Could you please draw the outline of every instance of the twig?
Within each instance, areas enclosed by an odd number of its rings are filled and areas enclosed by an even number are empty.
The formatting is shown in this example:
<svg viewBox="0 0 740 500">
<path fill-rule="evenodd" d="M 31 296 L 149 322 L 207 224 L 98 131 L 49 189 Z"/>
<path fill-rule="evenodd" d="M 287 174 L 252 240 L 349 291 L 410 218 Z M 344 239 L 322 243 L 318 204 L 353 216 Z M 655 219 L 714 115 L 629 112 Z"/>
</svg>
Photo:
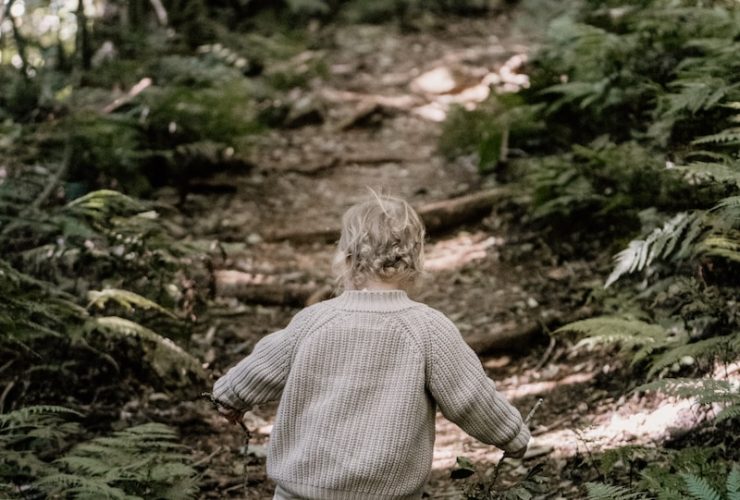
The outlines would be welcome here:
<svg viewBox="0 0 740 500">
<path fill-rule="evenodd" d="M 0 373 L 4 372 L 5 370 L 15 362 L 17 358 L 15 358 L 10 360 L 9 360 L 1 366 L 0 367 Z"/>
<path fill-rule="evenodd" d="M 217 455 L 223 451 L 223 447 L 222 446 L 218 446 L 215 451 L 214 451 L 202 459 L 195 462 L 191 466 L 195 468 L 208 462 L 212 459 Z"/>
<path fill-rule="evenodd" d="M 4 413 L 5 400 L 10 392 L 14 386 L 16 382 L 15 380 L 11 380 L 5 388 L 0 396 L 0 413 Z"/>
<path fill-rule="evenodd" d="M 487 488 L 487 498 L 490 494 L 494 489 L 496 483 L 499 476 L 502 465 L 508 456 L 506 451 L 501 459 L 495 467 L 493 477 Z M 528 425 L 532 418 L 543 402 L 543 398 L 539 398 L 528 414 L 524 421 L 524 425 Z"/>
<path fill-rule="evenodd" d="M 158 21 L 161 26 L 168 26 L 168 14 L 164 6 L 160 0 L 150 0 L 151 5 L 155 11 Z"/>
<path fill-rule="evenodd" d="M 534 370 L 540 370 L 548 361 L 556 345 L 556 341 L 555 337 L 551 336 L 550 335 L 550 339 L 548 347 L 540 360 L 534 368 Z M 549 329 L 547 325 L 543 325 L 543 329 L 549 333 Z"/>
<path fill-rule="evenodd" d="M 108 114 L 113 112 L 122 106 L 132 101 L 137 96 L 146 89 L 151 86 L 153 82 L 150 77 L 143 78 L 129 90 L 127 94 L 117 98 L 112 102 L 105 106 L 102 110 L 103 113 Z"/>
<path fill-rule="evenodd" d="M 246 498 L 249 480 L 248 477 L 248 462 L 249 444 L 251 437 L 251 432 L 240 418 L 237 422 L 244 432 L 245 436 L 243 473 L 244 479 L 243 485 L 245 496 Z M 234 410 L 215 398 L 211 393 L 202 393 L 201 397 L 208 399 L 215 410 L 218 411 L 222 408 L 229 410 Z"/>
</svg>

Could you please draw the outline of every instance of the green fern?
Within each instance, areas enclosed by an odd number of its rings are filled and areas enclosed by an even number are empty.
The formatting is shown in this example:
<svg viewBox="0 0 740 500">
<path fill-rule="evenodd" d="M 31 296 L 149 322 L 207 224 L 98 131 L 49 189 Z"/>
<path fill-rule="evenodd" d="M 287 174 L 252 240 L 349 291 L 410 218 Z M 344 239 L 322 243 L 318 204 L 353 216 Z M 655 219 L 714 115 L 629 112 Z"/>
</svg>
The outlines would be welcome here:
<svg viewBox="0 0 740 500">
<path fill-rule="evenodd" d="M 602 343 L 618 343 L 625 347 L 653 345 L 661 345 L 667 337 L 667 332 L 660 326 L 637 320 L 606 316 L 583 320 L 567 324 L 557 329 L 554 333 L 575 332 L 587 336 L 578 343 L 587 346 Z"/>
<path fill-rule="evenodd" d="M 685 258 L 691 253 L 692 247 L 702 232 L 704 221 L 700 212 L 694 213 L 679 213 L 669 220 L 660 228 L 655 229 L 643 240 L 633 240 L 626 249 L 617 254 L 615 258 L 616 264 L 612 272 L 606 281 L 605 287 L 609 287 L 623 275 L 644 269 L 657 259 L 666 258 L 674 254 L 676 258 Z"/>
<path fill-rule="evenodd" d="M 181 378 L 185 377 L 188 373 L 192 373 L 202 378 L 206 376 L 199 361 L 185 351 L 171 340 L 162 336 L 135 322 L 120 317 L 111 316 L 90 319 L 87 327 L 88 335 L 99 332 L 111 338 L 131 337 L 141 340 L 145 355 L 148 362 L 161 377 L 165 378 L 169 375 L 175 374 Z"/>
<path fill-rule="evenodd" d="M 697 500 L 722 500 L 722 495 L 716 490 L 704 479 L 695 475 L 686 473 L 679 474 L 683 479 L 686 485 L 688 491 L 693 498 Z"/>
<path fill-rule="evenodd" d="M 735 334 L 733 335 L 719 336 L 701 340 L 696 342 L 678 345 L 671 348 L 656 358 L 651 363 L 651 367 L 648 373 L 648 377 L 652 377 L 661 370 L 678 362 L 685 357 L 712 359 L 717 358 L 730 359 L 737 356 L 740 351 L 740 335 Z"/>
<path fill-rule="evenodd" d="M 170 311 L 164 308 L 158 304 L 138 294 L 125 290 L 109 288 L 100 291 L 92 291 L 88 292 L 88 297 L 90 301 L 88 305 L 88 309 L 93 307 L 104 308 L 108 302 L 114 302 L 119 305 L 124 307 L 127 312 L 133 312 L 137 307 L 146 310 L 153 310 L 171 318 L 176 319 L 178 318 Z"/>
<path fill-rule="evenodd" d="M 733 145 L 740 145 L 740 127 L 732 127 L 724 130 L 718 133 L 699 137 L 693 140 L 692 144 L 696 145 L 713 144 L 718 144 L 726 146 Z"/>
<path fill-rule="evenodd" d="M 695 398 L 699 404 L 728 403 L 740 404 L 740 384 L 724 380 L 712 379 L 678 378 L 666 378 L 637 387 L 634 391 L 658 391 L 668 395 L 684 398 Z"/>
<path fill-rule="evenodd" d="M 197 487 L 196 475 L 174 430 L 161 424 L 151 423 L 133 427 L 81 443 L 68 450 L 68 441 L 79 439 L 81 432 L 79 427 L 68 419 L 82 416 L 77 411 L 49 405 L 23 408 L 0 416 L 0 491 L 11 498 L 34 498 L 43 493 L 44 497 L 90 499 L 122 499 L 155 498 L 177 500 L 194 498 Z M 13 485 L 3 491 L 3 485 Z"/>
<path fill-rule="evenodd" d="M 718 421 L 731 420 L 740 418 L 740 404 L 735 404 L 725 408 L 718 413 L 716 419 Z"/>
<path fill-rule="evenodd" d="M 644 495 L 638 492 L 636 492 L 624 487 L 590 482 L 586 484 L 589 500 L 631 500 L 645 497 Z"/>
<path fill-rule="evenodd" d="M 733 464 L 732 468 L 727 478 L 726 483 L 726 487 L 728 500 L 740 500 L 740 465 L 736 464 Z"/>
</svg>

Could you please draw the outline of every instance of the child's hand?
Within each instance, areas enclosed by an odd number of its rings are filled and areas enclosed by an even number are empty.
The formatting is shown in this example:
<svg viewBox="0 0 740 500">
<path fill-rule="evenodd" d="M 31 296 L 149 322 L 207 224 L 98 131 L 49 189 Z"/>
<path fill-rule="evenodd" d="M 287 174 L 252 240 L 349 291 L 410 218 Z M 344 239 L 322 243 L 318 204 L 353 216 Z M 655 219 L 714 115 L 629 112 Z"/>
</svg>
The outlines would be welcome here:
<svg viewBox="0 0 740 500">
<path fill-rule="evenodd" d="M 514 452 L 508 452 L 508 451 L 504 454 L 508 457 L 517 459 L 524 457 L 525 454 L 528 448 L 529 447 L 525 445 L 525 446 L 521 448 L 521 449 Z"/>
<path fill-rule="evenodd" d="M 239 424 L 243 417 L 244 411 L 237 410 L 223 406 L 219 406 L 218 409 L 219 414 L 223 416 L 229 423 L 234 424 Z"/>
</svg>

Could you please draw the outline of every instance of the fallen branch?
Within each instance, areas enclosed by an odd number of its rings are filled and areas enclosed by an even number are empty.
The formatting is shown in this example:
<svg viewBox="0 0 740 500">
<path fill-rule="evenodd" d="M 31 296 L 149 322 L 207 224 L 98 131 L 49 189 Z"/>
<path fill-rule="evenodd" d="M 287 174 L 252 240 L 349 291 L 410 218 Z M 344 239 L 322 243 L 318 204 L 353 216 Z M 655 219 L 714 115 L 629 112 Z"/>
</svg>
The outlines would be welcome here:
<svg viewBox="0 0 740 500">
<path fill-rule="evenodd" d="M 388 163 L 404 163 L 423 162 L 428 161 L 428 157 L 398 155 L 397 154 L 357 154 L 342 156 L 333 156 L 312 162 L 304 162 L 294 166 L 284 168 L 280 168 L 273 170 L 281 174 L 290 173 L 313 176 L 340 166 L 347 165 L 374 165 Z"/>
<path fill-rule="evenodd" d="M 268 305 L 278 305 L 302 307 L 306 305 L 309 300 L 316 291 L 318 287 L 314 284 L 255 283 L 253 274 L 232 270 L 219 270 L 214 273 L 216 292 L 217 296 L 226 297 L 233 297 L 249 303 Z"/>
<path fill-rule="evenodd" d="M 512 321 L 496 326 L 490 330 L 475 334 L 465 336 L 466 341 L 477 354 L 486 354 L 503 351 L 510 352 L 527 352 L 533 343 L 546 339 L 544 331 L 553 330 L 560 326 L 592 316 L 593 310 L 585 307 L 568 314 L 557 314 L 544 320 L 531 320 L 522 324 L 516 321 Z"/>
<path fill-rule="evenodd" d="M 113 112 L 131 101 L 142 92 L 146 89 L 151 86 L 153 82 L 151 78 L 146 77 L 142 79 L 130 89 L 128 93 L 116 99 L 112 102 L 105 106 L 102 110 L 103 113 L 108 114 Z"/>
<path fill-rule="evenodd" d="M 437 233 L 483 217 L 488 214 L 495 204 L 511 196 L 511 191 L 506 188 L 493 188 L 486 190 L 445 200 L 422 205 L 416 208 L 426 227 L 428 233 Z M 338 240 L 340 232 L 339 227 L 324 227 L 326 228 L 272 234 L 267 236 L 267 241 L 290 241 L 295 243 L 324 242 L 332 243 Z"/>
<path fill-rule="evenodd" d="M 377 104 L 386 108 L 408 111 L 417 106 L 424 104 L 426 101 L 418 97 L 406 95 L 388 96 L 347 91 L 328 88 L 321 91 L 321 96 L 325 101 L 338 103 L 355 102 L 359 102 L 364 105 L 373 104 Z"/>
<path fill-rule="evenodd" d="M 491 208 L 497 203 L 511 196 L 511 190 L 507 188 L 494 188 L 442 201 L 427 204 L 417 208 L 418 213 L 424 222 L 428 233 L 441 231 L 475 219 L 481 218 L 490 213 Z"/>
</svg>

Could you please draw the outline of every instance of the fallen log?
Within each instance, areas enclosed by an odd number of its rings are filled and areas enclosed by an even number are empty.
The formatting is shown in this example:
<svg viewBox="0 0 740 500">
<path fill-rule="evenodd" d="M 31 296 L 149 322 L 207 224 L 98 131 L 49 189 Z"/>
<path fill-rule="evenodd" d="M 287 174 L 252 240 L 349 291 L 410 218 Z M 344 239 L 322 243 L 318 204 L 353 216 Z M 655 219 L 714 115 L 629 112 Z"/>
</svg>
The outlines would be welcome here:
<svg viewBox="0 0 740 500">
<path fill-rule="evenodd" d="M 511 195 L 511 190 L 507 188 L 493 188 L 490 189 L 450 199 L 428 204 L 418 207 L 417 211 L 424 222 L 428 233 L 438 232 L 486 216 L 494 205 Z"/>
<path fill-rule="evenodd" d="M 464 336 L 465 340 L 478 355 L 490 354 L 496 352 L 515 352 L 526 353 L 534 344 L 546 343 L 547 336 L 545 332 L 556 329 L 563 325 L 592 316 L 594 312 L 591 308 L 585 307 L 568 314 L 556 314 L 540 320 L 528 320 L 523 323 L 513 320 L 496 326 L 486 331 Z"/>
<path fill-rule="evenodd" d="M 319 287 L 314 283 L 301 284 L 272 282 L 258 282 L 253 274 L 234 270 L 218 270 L 214 272 L 216 295 L 222 297 L 231 297 L 254 304 L 303 307 L 307 304 Z"/>
<path fill-rule="evenodd" d="M 429 234 L 437 233 L 446 230 L 464 223 L 479 219 L 487 215 L 495 204 L 511 196 L 511 190 L 507 188 L 493 188 L 487 190 L 419 206 L 416 209 L 423 221 Z M 339 227 L 333 226 L 328 226 L 323 228 L 274 233 L 266 236 L 266 241 L 288 241 L 296 243 L 323 242 L 332 243 L 338 240 L 340 232 Z"/>
</svg>

